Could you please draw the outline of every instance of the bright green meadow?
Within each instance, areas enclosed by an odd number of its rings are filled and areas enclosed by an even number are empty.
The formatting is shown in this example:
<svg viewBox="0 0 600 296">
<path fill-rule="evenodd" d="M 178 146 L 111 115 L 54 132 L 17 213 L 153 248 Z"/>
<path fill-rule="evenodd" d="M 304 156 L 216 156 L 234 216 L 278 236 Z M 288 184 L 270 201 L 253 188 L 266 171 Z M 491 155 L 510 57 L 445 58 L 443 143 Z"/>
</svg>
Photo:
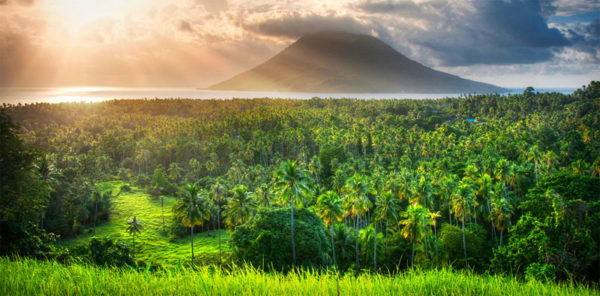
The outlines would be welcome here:
<svg viewBox="0 0 600 296">
<path fill-rule="evenodd" d="M 98 188 L 104 191 L 111 191 L 114 197 L 110 220 L 97 226 L 95 236 L 101 238 L 108 236 L 115 240 L 122 240 L 131 245 L 131 237 L 126 230 L 126 221 L 136 216 L 143 222 L 143 230 L 140 235 L 136 235 L 136 260 L 142 260 L 150 263 L 154 262 L 166 266 L 175 266 L 186 260 L 190 260 L 191 253 L 190 236 L 172 239 L 168 232 L 168 228 L 172 221 L 173 214 L 172 210 L 176 201 L 176 197 L 165 197 L 164 210 L 166 232 L 163 231 L 160 199 L 154 199 L 148 194 L 133 185 L 130 192 L 120 191 L 121 186 L 125 184 L 120 181 L 111 181 L 97 184 Z M 218 260 L 219 252 L 218 235 L 219 231 L 213 230 L 194 234 L 194 247 L 195 257 L 212 261 Z M 87 228 L 83 234 L 60 242 L 63 246 L 70 247 L 88 242 L 94 235 L 91 228 Z M 230 252 L 228 243 L 229 233 L 221 230 L 221 247 L 224 256 Z"/>
<path fill-rule="evenodd" d="M 355 277 L 350 274 L 338 276 L 332 273 L 318 274 L 310 272 L 289 273 L 285 275 L 278 273 L 266 273 L 243 267 L 235 268 L 231 271 L 222 271 L 204 267 L 197 271 L 171 270 L 155 273 L 125 269 L 109 269 L 88 265 L 76 265 L 65 266 L 58 263 L 24 259 L 10 260 L 0 257 L 0 295 L 193 295 L 599 295 L 597 290 L 574 284 L 546 284 L 536 281 L 520 282 L 512 278 L 497 276 L 490 276 L 444 270 L 430 271 L 409 271 L 392 276 L 365 273 Z"/>
</svg>

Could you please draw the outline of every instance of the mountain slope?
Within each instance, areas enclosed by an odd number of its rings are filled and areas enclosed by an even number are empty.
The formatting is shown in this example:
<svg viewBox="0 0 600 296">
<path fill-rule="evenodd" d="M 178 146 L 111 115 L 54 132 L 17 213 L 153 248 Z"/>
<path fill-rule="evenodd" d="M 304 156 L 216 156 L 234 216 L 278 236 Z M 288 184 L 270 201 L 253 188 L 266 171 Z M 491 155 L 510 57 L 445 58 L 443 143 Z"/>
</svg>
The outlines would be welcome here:
<svg viewBox="0 0 600 296">
<path fill-rule="evenodd" d="M 307 92 L 371 92 L 375 93 L 390 92 L 435 93 L 445 92 L 452 93 L 478 92 L 483 93 L 502 92 L 504 89 L 488 84 L 465 79 L 429 68 L 407 58 L 383 42 L 371 36 L 338 32 L 322 32 L 304 36 L 284 50 L 262 64 L 256 67 L 210 87 L 217 90 L 288 91 Z"/>
</svg>

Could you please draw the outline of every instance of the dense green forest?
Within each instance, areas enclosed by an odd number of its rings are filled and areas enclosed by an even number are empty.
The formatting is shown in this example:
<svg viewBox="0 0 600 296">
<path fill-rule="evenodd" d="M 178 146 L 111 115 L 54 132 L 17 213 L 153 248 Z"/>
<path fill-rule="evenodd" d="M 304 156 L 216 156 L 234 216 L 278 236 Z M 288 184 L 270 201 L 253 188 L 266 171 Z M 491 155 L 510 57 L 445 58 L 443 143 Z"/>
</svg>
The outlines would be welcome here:
<svg viewBox="0 0 600 296">
<path fill-rule="evenodd" d="M 61 241 L 74 238 L 110 221 L 114 202 L 133 187 L 141 188 L 162 205 L 161 210 L 171 213 L 161 226 L 163 235 L 175 239 L 189 237 L 192 248 L 184 264 L 205 264 L 204 258 L 194 258 L 194 233 L 225 228 L 231 235 L 228 247 L 214 262 L 227 265 L 247 263 L 262 269 L 287 270 L 294 266 L 319 269 L 333 267 L 343 271 L 374 271 L 392 273 L 412 267 L 469 269 L 478 273 L 498 273 L 545 280 L 600 282 L 600 82 L 593 82 L 572 94 L 538 93 L 530 88 L 520 95 L 470 95 L 465 97 L 431 100 L 280 99 L 188 100 L 115 100 L 98 103 L 4 105 L 0 111 L 0 255 L 19 255 L 70 262 L 73 257 L 102 265 L 139 265 L 148 263 L 136 261 L 136 236 L 143 236 L 146 227 L 133 211 L 125 226 L 132 239 L 125 242 L 93 237 L 86 245 L 70 248 L 61 247 Z M 103 182 L 121 180 L 119 191 L 103 190 Z M 176 202 L 165 203 L 165 198 L 176 198 Z"/>
</svg>

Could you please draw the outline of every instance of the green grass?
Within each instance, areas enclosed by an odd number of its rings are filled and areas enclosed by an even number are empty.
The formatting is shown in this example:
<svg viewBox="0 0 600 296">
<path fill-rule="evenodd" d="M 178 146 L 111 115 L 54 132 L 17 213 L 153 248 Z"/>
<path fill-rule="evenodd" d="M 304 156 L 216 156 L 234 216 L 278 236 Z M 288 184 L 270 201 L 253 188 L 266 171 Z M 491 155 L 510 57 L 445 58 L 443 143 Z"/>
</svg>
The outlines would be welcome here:
<svg viewBox="0 0 600 296">
<path fill-rule="evenodd" d="M 172 241 L 168 233 L 163 232 L 160 200 L 153 200 L 149 195 L 138 188 L 132 187 L 132 192 L 121 192 L 113 201 L 113 207 L 111 214 L 110 221 L 102 223 L 96 227 L 96 237 L 104 237 L 109 236 L 114 239 L 124 240 L 131 245 L 131 237 L 126 231 L 126 222 L 135 215 L 143 222 L 144 229 L 140 235 L 136 235 L 136 260 L 143 260 L 149 262 L 157 262 L 164 266 L 176 266 L 181 261 L 189 260 L 191 255 L 190 237 L 186 236 Z M 197 258 L 213 258 L 217 260 L 219 254 L 218 241 L 218 233 L 220 232 L 222 243 L 221 247 L 224 254 L 230 252 L 228 243 L 229 235 L 226 231 L 218 231 L 213 230 L 194 234 L 194 251 Z M 87 243 L 93 235 L 90 228 L 85 230 L 83 234 L 60 242 L 61 246 L 71 247 L 77 244 Z M 166 228 L 167 232 L 173 216 L 172 208 L 177 199 L 173 197 L 166 197 L 164 205 L 164 210 Z M 123 185 L 122 181 L 111 181 L 98 184 L 100 190 L 111 190 L 115 196 Z M 201 228 L 197 227 L 198 233 Z"/>
<path fill-rule="evenodd" d="M 57 263 L 23 259 L 10 260 L 4 257 L 0 261 L 0 295 L 190 295 L 339 295 L 353 295 L 553 295 L 599 295 L 598 291 L 584 286 L 572 284 L 547 284 L 535 281 L 521 282 L 509 277 L 480 275 L 445 270 L 431 271 L 410 271 L 393 276 L 365 274 L 355 277 L 349 274 L 342 276 L 336 282 L 336 275 L 332 273 L 319 274 L 307 271 L 295 273 L 283 274 L 262 272 L 246 267 L 235 268 L 231 271 L 214 270 L 206 266 L 197 271 L 173 270 L 158 273 L 140 272 L 129 269 L 106 269 L 88 265 L 76 265 L 64 266 Z"/>
</svg>

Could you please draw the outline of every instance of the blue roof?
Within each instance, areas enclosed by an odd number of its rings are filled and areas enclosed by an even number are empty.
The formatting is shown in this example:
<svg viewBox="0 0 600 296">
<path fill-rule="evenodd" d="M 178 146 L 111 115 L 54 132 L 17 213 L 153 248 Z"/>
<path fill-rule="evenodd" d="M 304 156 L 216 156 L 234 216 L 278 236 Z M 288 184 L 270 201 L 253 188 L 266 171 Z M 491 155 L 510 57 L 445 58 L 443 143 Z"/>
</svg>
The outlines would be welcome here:
<svg viewBox="0 0 600 296">
<path fill-rule="evenodd" d="M 468 121 L 466 122 L 476 122 L 476 119 L 472 118 L 470 118 L 466 120 Z"/>
</svg>

